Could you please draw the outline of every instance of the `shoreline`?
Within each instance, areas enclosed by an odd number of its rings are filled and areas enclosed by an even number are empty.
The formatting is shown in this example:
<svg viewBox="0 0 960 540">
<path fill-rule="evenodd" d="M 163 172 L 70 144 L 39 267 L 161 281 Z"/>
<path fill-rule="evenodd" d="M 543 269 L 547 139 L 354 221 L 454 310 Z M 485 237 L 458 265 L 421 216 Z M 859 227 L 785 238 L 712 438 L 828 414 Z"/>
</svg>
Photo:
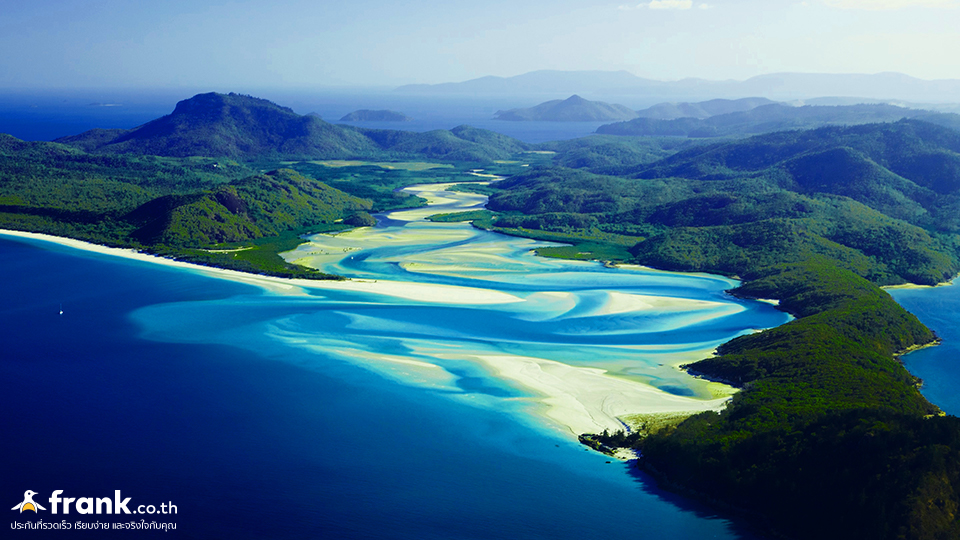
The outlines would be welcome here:
<svg viewBox="0 0 960 540">
<path fill-rule="evenodd" d="M 942 338 L 937 337 L 933 340 L 924 344 L 912 345 L 901 351 L 893 353 L 893 357 L 902 363 L 902 357 L 911 353 L 925 349 L 936 347 L 942 344 Z"/>
<path fill-rule="evenodd" d="M 450 293 L 454 292 L 466 296 L 455 303 L 483 305 L 519 302 L 523 299 L 507 293 L 464 287 L 381 280 L 346 279 L 342 280 L 315 280 L 269 276 L 191 263 L 138 251 L 132 248 L 118 248 L 105 246 L 80 240 L 40 233 L 0 229 L 0 237 L 7 236 L 46 242 L 89 252 L 175 268 L 197 271 L 210 276 L 254 285 L 275 293 L 292 294 L 306 294 L 302 289 L 339 290 L 358 292 L 369 292 L 408 300 L 447 303 L 454 303 L 450 299 Z"/>
<path fill-rule="evenodd" d="M 934 285 L 927 285 L 911 283 L 907 283 L 895 285 L 880 286 L 881 290 L 916 289 L 928 289 L 953 286 L 958 276 L 954 276 L 949 280 L 938 283 Z"/>
<path fill-rule="evenodd" d="M 573 438 L 584 433 L 618 430 L 630 425 L 630 418 L 653 414 L 694 414 L 708 410 L 721 411 L 738 389 L 732 387 L 715 399 L 700 399 L 671 394 L 648 384 L 611 375 L 601 368 L 580 367 L 540 358 L 504 355 L 467 354 L 461 359 L 473 361 L 491 370 L 496 376 L 528 389 L 537 396 L 526 399 L 535 404 L 540 417 L 550 423 L 566 429 Z M 525 302 L 525 298 L 499 291 L 449 285 L 379 280 L 348 279 L 336 281 L 322 281 L 259 275 L 191 263 L 137 251 L 131 248 L 108 247 L 80 240 L 46 234 L 0 229 L 0 237 L 17 238 L 54 244 L 91 253 L 197 272 L 210 277 L 253 285 L 269 293 L 288 295 L 308 295 L 307 290 L 334 290 L 370 293 L 413 301 L 437 303 L 485 305 Z M 362 362 L 379 362 L 376 358 L 358 359 Z M 664 298 L 662 307 L 671 302 Z M 690 299 L 678 299 L 682 303 Z"/>
</svg>

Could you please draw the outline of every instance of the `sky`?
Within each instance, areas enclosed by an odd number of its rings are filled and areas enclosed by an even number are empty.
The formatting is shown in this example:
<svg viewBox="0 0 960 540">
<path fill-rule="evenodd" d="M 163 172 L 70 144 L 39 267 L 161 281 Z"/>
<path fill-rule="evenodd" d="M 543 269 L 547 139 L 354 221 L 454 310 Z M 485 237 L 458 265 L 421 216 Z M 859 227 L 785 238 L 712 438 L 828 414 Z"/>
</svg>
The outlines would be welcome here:
<svg viewBox="0 0 960 540">
<path fill-rule="evenodd" d="M 0 0 L 0 88 L 106 88 L 232 86 L 236 88 L 362 86 L 388 87 L 411 83 L 457 82 L 489 75 L 508 77 L 536 70 L 625 70 L 644 78 L 675 80 L 690 77 L 743 80 L 753 76 L 777 72 L 848 73 L 898 72 L 924 79 L 960 78 L 960 0 L 632 0 L 494 0 L 490 1 L 382 0 Z"/>
</svg>

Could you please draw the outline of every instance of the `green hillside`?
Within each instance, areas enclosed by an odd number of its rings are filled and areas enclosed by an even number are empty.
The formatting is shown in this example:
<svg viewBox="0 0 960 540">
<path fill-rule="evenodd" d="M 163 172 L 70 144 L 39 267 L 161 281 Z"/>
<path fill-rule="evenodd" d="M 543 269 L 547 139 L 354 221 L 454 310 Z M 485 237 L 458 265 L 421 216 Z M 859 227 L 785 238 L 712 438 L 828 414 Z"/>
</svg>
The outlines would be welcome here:
<svg viewBox="0 0 960 540">
<path fill-rule="evenodd" d="M 808 131 L 779 132 L 738 141 L 695 147 L 678 153 L 652 165 L 641 165 L 623 173 L 641 178 L 681 177 L 709 182 L 739 178 L 748 178 L 800 193 L 829 193 L 847 196 L 888 215 L 931 229 L 954 232 L 960 227 L 960 215 L 956 213 L 960 200 L 960 132 L 921 121 L 903 120 L 896 123 L 824 128 Z"/>
<path fill-rule="evenodd" d="M 254 272 L 307 277 L 328 277 L 304 268 L 286 264 L 276 253 L 294 248 L 300 241 L 296 234 L 343 228 L 337 221 L 366 222 L 371 201 L 355 197 L 292 171 L 281 170 L 259 175 L 231 160 L 195 157 L 177 158 L 123 154 L 91 154 L 58 143 L 26 142 L 0 134 L 0 228 L 31 231 L 81 239 L 106 245 L 130 247 L 202 263 Z M 243 252 L 217 252 L 208 249 L 225 242 L 245 242 Z"/>
<path fill-rule="evenodd" d="M 555 152 L 553 163 L 559 166 L 584 169 L 603 174 L 615 174 L 619 171 L 656 162 L 679 151 L 703 143 L 693 140 L 662 137 L 658 138 L 648 137 L 623 137 L 608 135 L 594 135 L 576 139 L 550 142 L 538 144 L 537 150 Z"/>
<path fill-rule="evenodd" d="M 182 247 L 210 246 L 218 244 L 240 242 L 323 225 L 327 225 L 370 209 L 370 201 L 356 198 L 290 170 L 280 170 L 245 178 L 212 190 L 186 195 L 172 195 L 152 200 L 126 215 L 125 219 L 138 226 L 131 236 L 144 244 L 159 244 Z"/>
<path fill-rule="evenodd" d="M 155 198 L 176 193 L 185 193 L 224 184 L 250 174 L 251 170 L 230 160 L 203 158 L 180 159 L 151 156 L 113 155 L 93 155 L 61 144 L 41 142 L 24 142 L 7 135 L 0 135 L 0 227 L 36 231 L 102 241 L 108 243 L 121 243 L 132 227 L 120 218 L 130 210 Z"/>
<path fill-rule="evenodd" d="M 517 140 L 491 131 L 465 126 L 459 126 L 451 130 L 438 130 L 422 133 L 388 130 L 378 130 L 359 128 L 352 128 L 369 139 L 380 150 L 369 155 L 393 158 L 401 158 L 409 156 L 448 161 L 475 162 L 485 162 L 510 159 L 516 153 L 529 149 L 530 146 Z"/>
<path fill-rule="evenodd" d="M 227 157 L 242 161 L 361 158 L 366 159 L 396 159 L 419 157 L 457 161 L 487 161 L 507 158 L 513 153 L 527 148 L 526 144 L 492 132 L 462 126 L 451 131 L 441 130 L 425 133 L 366 129 L 330 124 L 313 115 L 302 115 L 266 100 L 244 95 L 208 93 L 198 95 L 178 103 L 173 113 L 129 130 L 94 130 L 55 141 L 93 153 L 130 154 L 182 157 L 194 156 Z"/>
</svg>

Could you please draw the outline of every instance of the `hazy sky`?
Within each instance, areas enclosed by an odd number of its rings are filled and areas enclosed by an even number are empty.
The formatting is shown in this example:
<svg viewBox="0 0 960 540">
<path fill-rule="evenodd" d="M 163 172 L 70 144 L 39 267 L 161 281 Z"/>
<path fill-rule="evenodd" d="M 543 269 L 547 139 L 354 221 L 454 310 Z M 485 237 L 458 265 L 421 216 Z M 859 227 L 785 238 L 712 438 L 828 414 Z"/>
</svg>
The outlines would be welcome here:
<svg viewBox="0 0 960 540">
<path fill-rule="evenodd" d="M 626 70 L 640 76 L 661 79 L 685 78 L 740 79 L 771 72 L 875 73 L 891 70 L 926 79 L 960 78 L 960 0 L 648 0 L 643 2 L 578 0 L 405 1 L 365 0 L 0 0 L 0 87 L 235 86 L 239 88 L 350 85 L 387 85 L 460 81 L 487 75 L 511 76 L 539 69 L 578 70 Z"/>
</svg>

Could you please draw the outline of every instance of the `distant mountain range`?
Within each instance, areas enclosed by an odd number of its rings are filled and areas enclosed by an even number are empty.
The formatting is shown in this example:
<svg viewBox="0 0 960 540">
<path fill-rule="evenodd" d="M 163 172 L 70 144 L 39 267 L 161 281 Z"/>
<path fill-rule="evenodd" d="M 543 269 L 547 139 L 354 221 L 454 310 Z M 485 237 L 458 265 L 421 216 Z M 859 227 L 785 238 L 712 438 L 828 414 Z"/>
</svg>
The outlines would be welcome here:
<svg viewBox="0 0 960 540">
<path fill-rule="evenodd" d="M 829 125 L 851 125 L 884 122 L 892 122 L 905 118 L 916 118 L 956 129 L 960 128 L 960 115 L 905 108 L 886 104 L 834 106 L 807 106 L 797 107 L 780 103 L 773 103 L 742 111 L 715 115 L 704 118 L 686 117 L 667 119 L 643 117 L 628 121 L 604 125 L 596 129 L 599 134 L 636 136 L 676 136 L 702 138 L 732 136 L 745 136 L 784 130 L 808 129 Z M 692 109 L 691 104 L 679 104 L 686 109 Z M 661 109 L 665 115 L 674 111 Z"/>
<path fill-rule="evenodd" d="M 776 100 L 790 100 L 820 97 L 849 97 L 908 100 L 929 103 L 939 102 L 954 103 L 960 102 L 960 80 L 924 80 L 897 73 L 861 74 L 827 74 L 777 73 L 758 76 L 742 81 L 715 81 L 693 78 L 676 81 L 661 81 L 642 78 L 625 71 L 557 71 L 543 70 L 510 77 L 489 76 L 457 83 L 407 85 L 395 89 L 399 93 L 433 95 L 516 96 L 536 95 L 544 97 L 577 94 L 599 99 L 626 97 L 677 101 L 681 100 L 696 101 L 715 98 L 738 98 L 758 96 Z"/>
<path fill-rule="evenodd" d="M 760 97 L 751 97 L 734 100 L 724 99 L 715 99 L 698 103 L 682 102 L 661 103 L 637 112 L 638 117 L 662 120 L 670 120 L 680 118 L 694 118 L 703 119 L 718 115 L 748 111 L 760 106 L 776 103 L 774 101 Z"/>
<path fill-rule="evenodd" d="M 675 102 L 661 103 L 639 111 L 634 111 L 624 105 L 588 100 L 576 94 L 564 100 L 551 100 L 529 108 L 520 108 L 496 111 L 495 119 L 513 121 L 628 121 L 639 117 L 660 120 L 672 120 L 682 118 L 706 119 L 714 116 L 747 111 L 763 106 L 778 103 L 762 97 L 741 98 L 736 100 L 718 99 L 695 103 L 687 102 Z"/>
<path fill-rule="evenodd" d="M 494 119 L 513 121 L 576 121 L 593 122 L 630 120 L 637 117 L 637 113 L 625 106 L 597 101 L 589 101 L 577 95 L 574 95 L 564 100 L 552 100 L 530 108 L 522 108 L 498 111 Z"/>
<path fill-rule="evenodd" d="M 508 158 L 516 152 L 528 149 L 526 144 L 497 133 L 465 126 L 423 133 L 370 129 L 330 124 L 313 115 L 301 115 L 267 100 L 238 94 L 206 93 L 179 102 L 173 113 L 129 130 L 111 130 L 97 129 L 54 141 L 95 153 L 127 153 L 179 157 L 199 156 L 226 157 L 244 160 L 268 158 L 371 158 L 384 159 L 410 157 L 470 161 L 485 161 Z"/>
</svg>

